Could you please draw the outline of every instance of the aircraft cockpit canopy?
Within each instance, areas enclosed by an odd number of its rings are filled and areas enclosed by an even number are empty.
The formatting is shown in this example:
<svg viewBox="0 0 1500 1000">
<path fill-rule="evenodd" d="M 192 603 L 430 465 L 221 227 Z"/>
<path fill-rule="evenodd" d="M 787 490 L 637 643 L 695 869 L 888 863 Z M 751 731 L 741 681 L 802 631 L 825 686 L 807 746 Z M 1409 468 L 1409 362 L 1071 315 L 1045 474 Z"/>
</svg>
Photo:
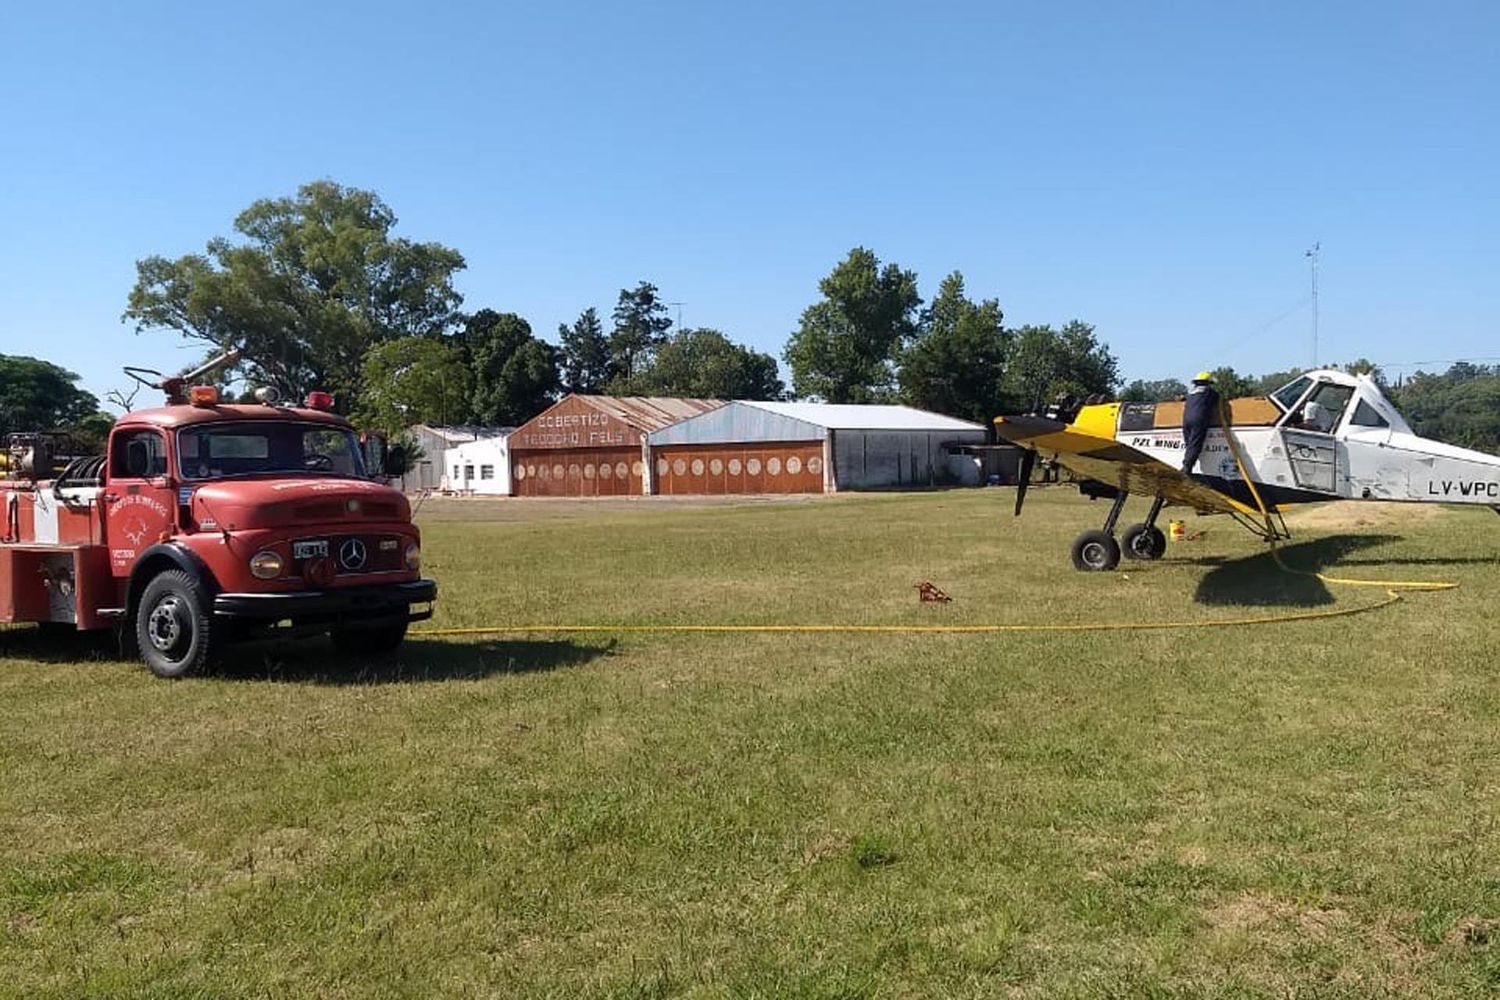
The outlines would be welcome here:
<svg viewBox="0 0 1500 1000">
<path fill-rule="evenodd" d="M 1282 426 L 1331 434 L 1342 425 L 1349 429 L 1384 429 L 1411 432 L 1408 426 L 1372 379 L 1364 375 L 1355 376 L 1339 371 L 1328 370 L 1310 372 L 1299 376 L 1270 394 L 1270 399 L 1283 411 Z"/>
</svg>

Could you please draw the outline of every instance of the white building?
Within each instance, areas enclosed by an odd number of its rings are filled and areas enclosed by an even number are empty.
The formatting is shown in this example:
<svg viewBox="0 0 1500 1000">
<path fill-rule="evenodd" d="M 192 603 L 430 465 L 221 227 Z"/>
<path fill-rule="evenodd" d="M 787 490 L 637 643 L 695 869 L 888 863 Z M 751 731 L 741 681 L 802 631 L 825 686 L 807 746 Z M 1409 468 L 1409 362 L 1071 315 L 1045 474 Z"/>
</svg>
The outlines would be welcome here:
<svg viewBox="0 0 1500 1000">
<path fill-rule="evenodd" d="M 506 428 L 489 436 L 457 445 L 444 451 L 443 488 L 460 492 L 484 495 L 509 495 L 511 491 L 509 437 L 514 428 Z"/>
<path fill-rule="evenodd" d="M 977 485 L 981 474 L 974 456 L 962 453 L 966 446 L 985 444 L 989 432 L 981 425 L 899 405 L 737 401 L 651 432 L 649 438 L 653 464 L 652 492 L 672 494 L 807 492 L 833 492 L 843 490 L 920 488 L 942 485 Z"/>
</svg>

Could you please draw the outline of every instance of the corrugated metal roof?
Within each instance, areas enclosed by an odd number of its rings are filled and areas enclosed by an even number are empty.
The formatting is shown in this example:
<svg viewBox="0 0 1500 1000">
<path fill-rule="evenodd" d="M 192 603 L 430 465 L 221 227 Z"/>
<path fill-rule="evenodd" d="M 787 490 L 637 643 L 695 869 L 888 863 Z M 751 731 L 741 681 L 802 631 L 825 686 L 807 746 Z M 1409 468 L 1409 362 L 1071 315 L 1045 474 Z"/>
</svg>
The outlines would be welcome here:
<svg viewBox="0 0 1500 1000">
<path fill-rule="evenodd" d="M 410 432 L 427 432 L 451 445 L 491 438 L 507 436 L 517 428 L 510 426 L 456 425 L 436 425 L 418 424 L 410 428 Z"/>
<path fill-rule="evenodd" d="M 981 425 L 901 405 L 877 404 L 839 404 L 795 402 L 736 401 L 743 405 L 764 410 L 794 419 L 836 430 L 913 431 L 959 431 L 986 430 Z"/>
<path fill-rule="evenodd" d="M 654 431 L 688 418 L 717 409 L 725 405 L 724 400 L 665 397 L 624 397 L 593 395 L 576 395 L 575 398 L 591 407 L 647 432 Z"/>
</svg>

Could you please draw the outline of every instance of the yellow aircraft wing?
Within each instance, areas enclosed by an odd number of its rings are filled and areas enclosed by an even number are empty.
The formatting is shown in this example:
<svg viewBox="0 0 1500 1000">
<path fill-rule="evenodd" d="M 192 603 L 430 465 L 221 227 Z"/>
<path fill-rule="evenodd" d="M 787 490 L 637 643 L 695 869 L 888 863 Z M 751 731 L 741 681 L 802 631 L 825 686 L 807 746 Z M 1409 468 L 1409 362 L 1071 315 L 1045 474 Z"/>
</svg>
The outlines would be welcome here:
<svg viewBox="0 0 1500 1000">
<path fill-rule="evenodd" d="M 1113 439 L 1086 432 L 1074 425 L 1039 417 L 998 417 L 995 421 L 997 433 L 1006 440 L 1054 458 L 1061 465 L 1080 475 L 1137 495 L 1161 497 L 1174 504 L 1191 507 L 1200 513 L 1232 513 L 1259 519 L 1258 511 L 1192 478 L 1181 471 L 1147 454 Z"/>
</svg>

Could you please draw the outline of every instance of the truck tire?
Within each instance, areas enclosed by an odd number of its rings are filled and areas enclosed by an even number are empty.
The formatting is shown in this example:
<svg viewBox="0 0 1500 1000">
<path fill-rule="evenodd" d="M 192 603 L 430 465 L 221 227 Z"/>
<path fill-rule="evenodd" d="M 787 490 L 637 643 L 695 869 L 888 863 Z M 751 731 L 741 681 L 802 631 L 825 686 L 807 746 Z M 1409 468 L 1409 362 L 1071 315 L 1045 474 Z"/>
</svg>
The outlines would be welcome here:
<svg viewBox="0 0 1500 1000">
<path fill-rule="evenodd" d="M 332 631 L 331 638 L 336 649 L 343 654 L 355 656 L 376 656 L 391 653 L 401 646 L 407 633 L 408 621 L 404 618 L 398 621 L 383 623 L 374 627 L 339 629 Z"/>
<path fill-rule="evenodd" d="M 138 602 L 135 618 L 135 641 L 142 658 L 157 677 L 179 678 L 199 671 L 210 661 L 215 651 L 216 634 L 208 596 L 199 580 L 185 571 L 173 569 L 161 572 L 147 583 Z"/>
</svg>

